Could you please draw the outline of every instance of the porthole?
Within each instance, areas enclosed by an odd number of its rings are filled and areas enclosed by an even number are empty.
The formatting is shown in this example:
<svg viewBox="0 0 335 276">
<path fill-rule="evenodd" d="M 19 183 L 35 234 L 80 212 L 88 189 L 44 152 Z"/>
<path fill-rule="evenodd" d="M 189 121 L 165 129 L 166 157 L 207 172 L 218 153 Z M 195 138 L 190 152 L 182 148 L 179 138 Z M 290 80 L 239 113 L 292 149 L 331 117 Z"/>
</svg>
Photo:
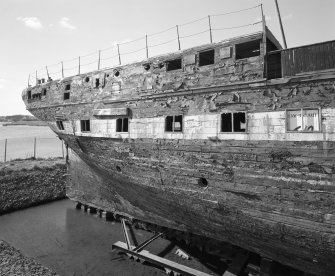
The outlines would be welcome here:
<svg viewBox="0 0 335 276">
<path fill-rule="evenodd" d="M 208 183 L 206 179 L 202 177 L 198 179 L 198 185 L 202 187 L 207 187 L 208 185 Z"/>
<path fill-rule="evenodd" d="M 86 76 L 85 81 L 87 84 L 90 80 L 90 78 L 88 77 L 87 78 Z"/>
<path fill-rule="evenodd" d="M 117 70 L 114 71 L 114 76 L 117 77 L 120 75 L 120 72 Z"/>
<path fill-rule="evenodd" d="M 120 166 L 117 165 L 116 168 L 117 171 L 120 172 L 121 172 L 121 170 Z"/>
<path fill-rule="evenodd" d="M 149 71 L 151 67 L 150 64 L 144 64 L 143 67 L 146 71 Z"/>
</svg>

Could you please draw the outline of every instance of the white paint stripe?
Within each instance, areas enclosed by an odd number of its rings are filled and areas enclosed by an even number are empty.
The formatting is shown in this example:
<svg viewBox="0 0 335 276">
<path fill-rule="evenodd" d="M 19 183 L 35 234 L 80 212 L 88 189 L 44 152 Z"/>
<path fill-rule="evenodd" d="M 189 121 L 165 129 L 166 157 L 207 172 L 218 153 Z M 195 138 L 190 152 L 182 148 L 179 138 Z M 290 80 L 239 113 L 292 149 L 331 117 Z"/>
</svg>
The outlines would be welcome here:
<svg viewBox="0 0 335 276">
<path fill-rule="evenodd" d="M 150 118 L 137 118 L 129 119 L 129 132 L 125 133 L 120 132 L 116 132 L 116 119 L 95 119 L 91 120 L 91 131 L 83 133 L 80 130 L 80 120 L 74 122 L 68 121 L 64 121 L 64 133 L 84 136 L 118 138 L 127 138 L 136 139 L 141 138 L 164 139 L 183 139 L 187 140 L 198 139 L 242 140 L 249 141 L 256 140 L 303 141 L 335 141 L 335 118 L 331 115 L 335 114 L 335 109 L 322 109 L 322 126 L 323 132 L 286 132 L 285 125 L 285 111 L 251 113 L 247 114 L 247 133 L 224 133 L 220 132 L 221 118 L 221 114 L 211 114 L 184 116 L 183 121 L 183 132 L 165 132 L 165 116 Z M 50 123 L 54 131 L 58 131 L 55 121 Z"/>
</svg>

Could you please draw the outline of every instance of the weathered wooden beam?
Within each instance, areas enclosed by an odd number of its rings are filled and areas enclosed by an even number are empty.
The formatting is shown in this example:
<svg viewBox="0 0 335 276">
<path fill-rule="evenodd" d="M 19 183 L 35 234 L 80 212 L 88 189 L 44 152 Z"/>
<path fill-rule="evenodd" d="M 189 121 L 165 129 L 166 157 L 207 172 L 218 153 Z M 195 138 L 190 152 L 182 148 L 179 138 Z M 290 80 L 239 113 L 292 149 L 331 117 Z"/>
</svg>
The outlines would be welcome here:
<svg viewBox="0 0 335 276">
<path fill-rule="evenodd" d="M 232 261 L 232 262 L 224 273 L 223 276 L 235 276 L 239 275 L 242 272 L 246 265 L 249 258 L 249 254 L 248 252 L 244 250 L 240 250 L 237 254 L 237 255 Z"/>
<path fill-rule="evenodd" d="M 273 274 L 273 261 L 270 259 L 263 257 L 262 259 L 261 257 L 260 272 L 260 276 L 272 276 Z"/>
<path fill-rule="evenodd" d="M 112 249 L 117 249 L 144 260 L 164 268 L 166 268 L 175 272 L 182 273 L 183 275 L 190 276 L 211 276 L 211 275 L 194 269 L 177 263 L 160 257 L 152 254 L 147 251 L 143 250 L 139 252 L 137 252 L 133 251 L 135 247 L 133 246 L 129 249 L 127 249 L 127 245 L 125 243 L 118 241 L 112 245 Z"/>
</svg>

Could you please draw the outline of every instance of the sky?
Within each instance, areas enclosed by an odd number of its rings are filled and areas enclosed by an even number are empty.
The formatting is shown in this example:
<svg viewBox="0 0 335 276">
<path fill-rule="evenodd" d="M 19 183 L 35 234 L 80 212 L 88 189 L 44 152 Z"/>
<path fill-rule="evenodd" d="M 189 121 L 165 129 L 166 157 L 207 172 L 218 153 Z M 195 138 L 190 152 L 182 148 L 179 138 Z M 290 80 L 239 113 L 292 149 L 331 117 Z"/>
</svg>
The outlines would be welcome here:
<svg viewBox="0 0 335 276">
<path fill-rule="evenodd" d="M 121 54 L 122 64 L 146 58 L 146 43 L 145 36 L 147 35 L 149 57 L 178 50 L 178 45 L 176 25 L 178 25 L 181 49 L 185 49 L 197 45 L 209 43 L 208 15 L 210 15 L 212 30 L 212 37 L 214 42 L 261 30 L 261 10 L 258 5 L 262 4 L 268 27 L 282 44 L 280 29 L 274 0 L 205 0 L 118 0 L 0 0 L 0 115 L 29 114 L 21 98 L 21 91 L 27 87 L 30 73 L 30 84 L 35 85 L 36 69 L 38 78 L 47 77 L 46 68 L 53 79 L 61 78 L 61 60 L 63 64 L 65 77 L 78 74 L 79 55 L 81 66 L 81 73 L 97 69 L 100 49 L 100 68 L 112 67 L 118 64 L 117 43 Z M 335 0 L 278 0 L 288 48 L 325 41 L 335 40 Z M 233 14 L 226 14 L 234 11 L 240 11 Z"/>
</svg>

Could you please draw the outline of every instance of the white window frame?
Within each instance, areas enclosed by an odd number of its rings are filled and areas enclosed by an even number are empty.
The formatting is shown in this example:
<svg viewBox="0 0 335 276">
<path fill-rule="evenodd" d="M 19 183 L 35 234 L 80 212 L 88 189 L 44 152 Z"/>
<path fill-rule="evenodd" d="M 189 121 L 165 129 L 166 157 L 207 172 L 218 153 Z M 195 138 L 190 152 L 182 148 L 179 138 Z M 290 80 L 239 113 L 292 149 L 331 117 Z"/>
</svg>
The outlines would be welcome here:
<svg viewBox="0 0 335 276">
<path fill-rule="evenodd" d="M 322 132 L 322 126 L 321 122 L 322 118 L 321 108 L 316 108 L 308 107 L 308 108 L 286 109 L 285 112 L 285 132 L 288 133 L 318 133 Z M 303 124 L 302 127 L 303 130 L 288 130 L 288 125 L 289 121 L 287 116 L 289 111 L 299 111 L 300 109 L 301 114 L 301 118 L 302 118 L 302 114 L 304 110 L 317 110 L 318 112 L 318 129 L 320 130 L 304 130 L 304 128 Z M 302 121 L 302 125 L 303 123 L 303 119 Z"/>
</svg>

